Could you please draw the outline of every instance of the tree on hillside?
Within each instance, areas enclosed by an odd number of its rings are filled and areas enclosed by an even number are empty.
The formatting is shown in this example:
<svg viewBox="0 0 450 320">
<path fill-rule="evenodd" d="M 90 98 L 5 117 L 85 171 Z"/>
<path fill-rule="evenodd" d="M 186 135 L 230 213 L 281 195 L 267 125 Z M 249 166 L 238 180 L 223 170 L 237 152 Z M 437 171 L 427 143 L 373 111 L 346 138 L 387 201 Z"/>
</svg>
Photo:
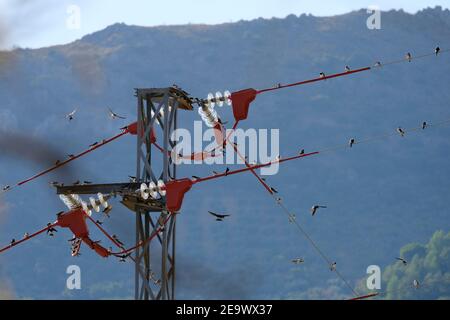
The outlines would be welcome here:
<svg viewBox="0 0 450 320">
<path fill-rule="evenodd" d="M 380 294 L 377 299 L 396 300 L 450 300 L 450 232 L 446 234 L 444 231 L 436 231 L 427 244 L 411 243 L 404 246 L 400 249 L 399 256 L 406 261 L 405 265 L 400 259 L 386 267 L 382 275 L 382 289 L 378 291 Z M 368 292 L 366 285 L 366 279 L 362 279 L 357 286 L 357 290 L 362 296 L 375 291 Z"/>
</svg>

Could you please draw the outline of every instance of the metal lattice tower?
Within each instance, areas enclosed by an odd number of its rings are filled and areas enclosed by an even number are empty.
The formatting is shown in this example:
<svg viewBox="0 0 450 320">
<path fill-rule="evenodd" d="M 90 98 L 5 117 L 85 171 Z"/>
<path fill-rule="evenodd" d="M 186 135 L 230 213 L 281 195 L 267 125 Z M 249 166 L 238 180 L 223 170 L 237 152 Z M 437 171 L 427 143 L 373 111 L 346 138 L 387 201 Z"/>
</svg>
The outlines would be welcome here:
<svg viewBox="0 0 450 320">
<path fill-rule="evenodd" d="M 170 155 L 175 143 L 171 138 L 177 127 L 177 115 L 178 109 L 193 110 L 191 101 L 187 93 L 176 87 L 163 88 L 136 89 L 138 119 L 137 124 L 137 158 L 136 181 L 123 183 L 98 184 L 63 186 L 57 187 L 57 194 L 91 194 L 104 193 L 122 196 L 122 204 L 136 214 L 135 232 L 136 248 L 133 254 L 133 259 L 135 263 L 135 300 L 166 300 L 175 298 L 175 252 L 176 212 L 170 215 L 166 207 L 166 198 L 164 194 L 160 196 L 156 194 L 145 199 L 139 194 L 139 189 L 143 183 L 147 186 L 176 179 L 176 165 L 172 160 Z M 156 135 L 163 145 L 156 144 Z"/>
<path fill-rule="evenodd" d="M 176 143 L 171 139 L 173 131 L 177 129 L 177 113 L 179 108 L 191 110 L 192 108 L 184 92 L 178 89 L 170 87 L 161 89 L 136 89 L 138 122 L 137 147 L 137 168 L 136 175 L 138 182 L 148 184 L 152 182 L 156 184 L 161 180 L 165 182 L 176 179 L 176 166 L 170 156 L 170 151 Z M 172 215 L 166 223 L 162 231 L 150 241 L 136 250 L 134 257 L 135 261 L 135 299 L 142 300 L 163 300 L 175 298 L 175 265 L 176 215 Z M 150 197 L 150 203 L 141 206 L 137 201 L 134 210 L 136 214 L 136 244 L 146 240 L 162 226 L 166 220 L 168 213 L 165 207 L 165 197 L 153 202 Z M 153 138 L 156 130 L 162 131 L 158 136 L 162 140 L 161 150 L 154 150 Z"/>
</svg>

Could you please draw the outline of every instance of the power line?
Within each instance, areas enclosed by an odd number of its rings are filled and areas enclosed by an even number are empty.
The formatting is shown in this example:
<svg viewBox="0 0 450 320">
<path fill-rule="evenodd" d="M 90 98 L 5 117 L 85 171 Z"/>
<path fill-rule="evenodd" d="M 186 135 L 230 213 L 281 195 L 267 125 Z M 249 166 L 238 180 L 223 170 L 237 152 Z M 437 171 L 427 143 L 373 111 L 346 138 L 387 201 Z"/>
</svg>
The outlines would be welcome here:
<svg viewBox="0 0 450 320">
<path fill-rule="evenodd" d="M 249 167 L 233 170 L 226 173 L 221 173 L 195 179 L 193 181 L 194 184 L 217 179 L 245 172 L 254 170 L 273 165 L 273 164 L 282 163 L 307 157 L 318 155 L 335 151 L 342 149 L 349 149 L 348 143 L 346 144 L 338 144 L 330 147 L 326 147 L 322 149 L 318 149 L 315 151 L 302 154 L 279 159 L 260 164 L 252 165 Z M 366 138 L 360 141 L 355 141 L 355 144 L 360 144 L 373 142 L 387 137 L 400 135 L 394 131 L 393 132 Z M 444 126 L 450 123 L 450 119 L 448 119 L 443 121 L 432 123 L 427 124 L 427 128 L 437 127 Z M 413 127 L 404 129 L 406 134 L 409 132 L 417 132 L 423 127 Z M 420 131 L 427 131 L 425 129 Z"/>
<path fill-rule="evenodd" d="M 300 225 L 295 218 L 293 220 L 291 214 L 281 201 L 275 196 L 273 190 L 269 186 L 256 172 L 249 164 L 246 159 L 242 156 L 237 147 L 229 140 L 228 140 L 233 146 L 233 148 L 236 153 L 245 163 L 246 167 L 250 169 L 252 174 L 253 174 L 268 192 L 279 206 L 287 215 L 290 221 L 294 223 L 303 236 L 307 239 L 316 251 L 324 260 L 327 264 L 327 268 L 328 267 L 332 266 L 332 261 L 323 252 L 318 245 L 306 231 Z M 337 269 L 336 267 L 330 269 L 335 272 L 338 276 L 353 293 L 356 297 L 358 295 L 353 288 Z"/>
<path fill-rule="evenodd" d="M 431 53 L 427 53 L 416 56 L 409 59 L 406 58 L 394 60 L 383 63 L 380 61 L 372 65 L 367 66 L 339 73 L 336 73 L 328 75 L 323 74 L 323 75 L 319 77 L 292 83 L 286 84 L 280 84 L 274 87 L 270 87 L 258 90 L 256 93 L 259 94 L 272 91 L 308 84 L 320 81 L 324 81 L 329 79 L 341 77 L 372 70 L 383 67 L 411 61 L 416 60 L 423 59 L 432 56 L 436 56 L 435 52 Z M 450 52 L 450 48 L 445 50 L 440 50 L 439 54 Z"/>
</svg>

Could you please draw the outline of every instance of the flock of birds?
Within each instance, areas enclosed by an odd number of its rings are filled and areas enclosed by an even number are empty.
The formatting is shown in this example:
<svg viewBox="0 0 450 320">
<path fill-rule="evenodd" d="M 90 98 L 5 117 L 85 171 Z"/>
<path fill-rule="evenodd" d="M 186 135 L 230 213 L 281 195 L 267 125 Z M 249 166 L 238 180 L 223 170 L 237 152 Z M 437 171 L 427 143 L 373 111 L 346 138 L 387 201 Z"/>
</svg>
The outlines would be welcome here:
<svg viewBox="0 0 450 320">
<path fill-rule="evenodd" d="M 409 52 L 408 51 L 405 55 L 405 59 L 409 62 L 412 62 L 413 58 L 413 55 Z M 436 56 L 438 56 L 441 51 L 441 47 L 437 46 L 434 51 Z M 383 65 L 381 61 L 377 61 L 374 65 L 376 67 L 380 67 Z M 321 77 L 319 78 L 325 78 L 326 76 L 327 75 L 323 72 L 320 72 L 319 76 Z M 351 70 L 351 69 L 347 64 L 345 67 L 345 72 L 350 72 Z M 283 84 L 279 83 L 275 86 L 277 87 L 281 87 L 282 85 Z"/>
<path fill-rule="evenodd" d="M 214 217 L 216 221 L 222 222 L 226 218 L 231 216 L 230 214 L 216 213 L 218 212 L 208 211 L 208 213 Z M 326 209 L 328 206 L 316 204 L 310 208 L 310 212 L 313 217 L 318 213 L 319 209 Z M 305 262 L 304 258 L 300 257 L 296 257 L 290 261 L 295 265 L 299 265 Z M 401 127 L 397 127 L 396 132 L 402 137 L 404 137 L 407 131 Z M 355 138 L 351 138 L 348 142 L 348 147 L 352 148 L 357 142 Z M 332 262 L 329 267 L 330 271 L 336 271 L 337 266 L 337 262 Z M 406 267 L 408 263 L 404 258 L 398 257 L 395 259 L 399 261 Z M 414 279 L 412 285 L 415 289 L 419 289 L 420 285 L 418 280 Z M 294 222 L 296 218 L 294 214 L 289 214 L 289 222 Z M 423 121 L 421 125 L 422 130 L 426 129 L 428 126 L 427 122 Z M 278 192 L 274 187 L 270 186 L 269 187 L 273 194 L 277 194 Z M 305 149 L 300 149 L 299 155 L 305 154 Z M 412 55 L 408 53 L 406 57 L 408 60 L 412 59 Z M 231 170 L 227 167 L 224 173 L 226 177 L 226 175 Z M 213 174 L 216 175 L 221 174 L 221 173 L 213 170 Z M 277 202 L 279 203 L 283 200 L 280 198 L 276 198 Z M 436 49 L 436 56 L 440 50 L 438 46 Z M 193 179 L 201 179 L 197 176 L 192 176 Z M 253 162 L 249 165 L 256 165 L 258 162 Z M 245 161 L 248 162 L 248 157 L 245 156 Z M 266 182 L 266 178 L 260 178 L 265 182 Z M 279 160 L 281 156 L 277 156 L 277 160 Z"/>
<path fill-rule="evenodd" d="M 109 118 L 113 120 L 118 119 L 125 119 L 127 118 L 116 113 L 110 108 L 108 108 L 108 112 Z M 77 109 L 76 107 L 73 111 L 65 115 L 65 118 L 69 121 L 70 121 L 74 120 L 75 116 L 76 112 L 77 114 Z"/>
<path fill-rule="evenodd" d="M 77 238 L 68 240 L 72 245 L 72 255 L 79 255 L 79 247 L 81 244 L 81 240 Z M 209 214 L 214 217 L 216 221 L 222 222 L 227 218 L 231 216 L 231 214 L 208 211 Z M 310 209 L 311 216 L 314 217 L 320 209 L 327 209 L 326 205 L 315 204 Z M 111 120 L 121 119 L 125 119 L 127 118 L 118 114 L 108 107 L 108 115 Z M 74 120 L 77 112 L 77 107 L 73 111 L 65 115 L 65 117 L 69 122 Z M 53 237 L 57 231 L 55 228 L 51 227 L 51 222 L 46 225 L 49 227 L 46 231 L 48 236 Z M 301 265 L 306 261 L 301 257 L 296 257 L 291 260 L 291 263 L 295 265 Z M 112 207 L 108 205 L 103 211 L 104 217 L 109 218 Z M 406 135 L 406 130 L 399 126 L 396 131 L 402 138 Z M 404 267 L 408 266 L 408 262 L 404 258 L 398 257 L 396 258 Z M 348 142 L 348 145 L 351 149 L 357 142 L 356 138 L 351 138 Z M 88 181 L 77 181 L 72 184 L 75 185 L 85 185 L 93 183 Z M 404 59 L 410 62 L 413 60 L 413 55 L 409 52 L 405 55 Z M 412 285 L 415 289 L 419 289 L 420 285 L 419 281 L 414 278 Z M 337 262 L 332 262 L 329 267 L 330 271 L 336 271 L 337 266 Z M 119 245 L 124 246 L 123 242 L 115 235 L 111 236 Z M 119 257 L 120 261 L 125 262 L 131 253 Z M 104 141 L 91 143 L 89 147 L 93 148 L 104 142 Z M 438 56 L 441 50 L 439 46 L 437 46 L 434 51 L 435 55 Z M 268 186 L 273 194 L 278 194 L 278 191 L 274 187 Z M 289 219 L 290 222 L 295 222 L 295 214 L 290 214 Z M 428 123 L 424 121 L 421 126 L 422 129 L 427 129 Z M 373 65 L 376 67 L 380 67 L 383 65 L 379 60 Z M 319 73 L 320 78 L 326 78 L 326 74 L 323 72 Z M 54 186 L 61 186 L 62 184 L 55 182 L 49 183 Z M 10 245 L 12 246 L 16 244 L 16 240 L 12 238 Z M 347 65 L 345 68 L 345 72 L 350 72 L 351 68 Z M 224 172 L 225 177 L 230 170 L 227 166 Z M 161 280 L 153 279 L 153 273 L 149 276 L 156 283 Z M 135 182 L 137 181 L 136 177 L 130 177 L 130 181 Z M 99 225 L 103 225 L 103 221 L 98 220 L 95 222 Z M 67 158 L 71 159 L 76 156 L 70 153 Z M 299 153 L 301 155 L 305 154 L 305 150 L 301 149 Z M 218 175 L 223 174 L 213 170 L 213 174 Z M 3 191 L 10 189 L 10 186 L 3 187 Z M 278 83 L 275 87 L 282 87 L 282 83 Z M 61 161 L 57 160 L 54 165 L 59 165 Z M 23 238 L 28 238 L 29 234 L 25 233 Z M 201 179 L 196 176 L 192 176 L 193 179 Z M 281 202 L 281 198 L 276 198 L 277 202 Z M 256 165 L 256 162 L 251 162 L 250 165 Z M 57 214 L 57 216 L 65 212 L 62 211 Z M 249 158 L 245 157 L 247 163 Z M 262 178 L 262 179 L 265 183 L 266 179 Z M 277 160 L 280 159 L 278 155 Z"/>
<path fill-rule="evenodd" d="M 122 119 L 126 119 L 126 117 L 120 115 L 115 112 L 110 108 L 108 106 L 108 115 L 111 120 Z M 73 111 L 65 115 L 65 117 L 69 122 L 75 119 L 75 115 L 77 113 L 77 109 L 76 107 Z M 90 149 L 96 146 L 105 142 L 105 140 L 101 140 L 103 141 L 97 141 L 89 145 Z M 73 184 L 76 185 L 85 184 L 89 184 L 92 182 L 86 181 L 85 180 L 83 184 L 79 181 L 78 181 Z M 70 159 L 74 158 L 75 156 L 74 154 L 70 154 L 66 156 Z M 61 162 L 61 160 L 56 160 L 54 164 L 56 166 L 58 166 Z M 5 186 L 2 191 L 7 191 L 10 186 Z M 52 183 L 55 186 L 59 185 L 60 186 L 64 185 L 63 184 L 59 184 L 55 182 Z"/>
</svg>

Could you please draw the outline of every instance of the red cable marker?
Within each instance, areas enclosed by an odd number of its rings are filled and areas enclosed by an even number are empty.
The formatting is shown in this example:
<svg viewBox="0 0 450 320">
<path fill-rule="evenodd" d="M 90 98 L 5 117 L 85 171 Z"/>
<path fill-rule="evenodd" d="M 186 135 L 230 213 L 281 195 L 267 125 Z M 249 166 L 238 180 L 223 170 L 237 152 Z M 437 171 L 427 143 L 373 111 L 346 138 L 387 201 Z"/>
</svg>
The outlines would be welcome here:
<svg viewBox="0 0 450 320">
<path fill-rule="evenodd" d="M 245 89 L 237 92 L 233 92 L 230 97 L 232 104 L 233 114 L 236 122 L 241 120 L 245 120 L 248 116 L 248 112 L 250 103 L 255 99 L 258 92 L 252 88 L 248 88 L 250 89 Z"/>
<path fill-rule="evenodd" d="M 193 184 L 193 181 L 187 178 L 183 178 L 185 179 L 181 179 L 173 181 L 168 181 L 165 186 L 166 194 L 166 204 L 168 211 L 175 212 L 180 210 L 184 197 L 185 193 L 190 190 Z"/>
</svg>

